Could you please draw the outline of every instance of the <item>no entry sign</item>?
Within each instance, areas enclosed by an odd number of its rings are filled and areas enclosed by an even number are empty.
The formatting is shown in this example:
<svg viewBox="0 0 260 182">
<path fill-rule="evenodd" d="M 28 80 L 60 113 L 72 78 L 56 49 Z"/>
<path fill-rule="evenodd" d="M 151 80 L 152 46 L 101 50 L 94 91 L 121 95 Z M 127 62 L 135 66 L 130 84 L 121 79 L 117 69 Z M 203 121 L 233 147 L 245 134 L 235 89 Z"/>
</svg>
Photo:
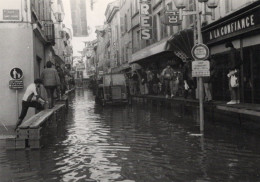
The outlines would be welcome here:
<svg viewBox="0 0 260 182">
<path fill-rule="evenodd" d="M 209 55 L 209 51 L 208 47 L 204 44 L 198 44 L 193 47 L 191 52 L 194 59 L 197 60 L 205 60 L 207 59 Z"/>
</svg>

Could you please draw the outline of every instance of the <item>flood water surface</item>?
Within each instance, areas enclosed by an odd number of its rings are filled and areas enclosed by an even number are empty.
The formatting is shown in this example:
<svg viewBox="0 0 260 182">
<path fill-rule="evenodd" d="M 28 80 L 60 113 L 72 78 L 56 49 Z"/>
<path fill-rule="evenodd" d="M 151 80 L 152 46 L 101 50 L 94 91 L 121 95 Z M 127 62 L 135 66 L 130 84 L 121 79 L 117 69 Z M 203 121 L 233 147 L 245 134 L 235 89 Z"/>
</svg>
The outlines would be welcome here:
<svg viewBox="0 0 260 182">
<path fill-rule="evenodd" d="M 51 134 L 47 136 L 48 144 L 40 150 L 29 150 L 7 151 L 0 148 L 0 182 L 25 181 L 23 182 L 55 181 L 68 182 L 66 181 L 130 182 L 203 182 L 232 181 L 237 182 L 260 181 L 260 156 L 259 137 L 242 130 L 238 127 L 227 125 L 221 122 L 213 122 L 209 121 L 206 125 L 204 137 L 193 135 L 199 128 L 196 118 L 197 111 L 187 112 L 186 117 L 181 117 L 179 113 L 171 109 L 154 107 L 149 104 L 136 103 L 131 106 L 104 107 L 96 105 L 91 90 L 78 90 L 71 96 L 69 110 L 65 121 L 59 125 L 57 129 L 51 129 Z"/>
</svg>

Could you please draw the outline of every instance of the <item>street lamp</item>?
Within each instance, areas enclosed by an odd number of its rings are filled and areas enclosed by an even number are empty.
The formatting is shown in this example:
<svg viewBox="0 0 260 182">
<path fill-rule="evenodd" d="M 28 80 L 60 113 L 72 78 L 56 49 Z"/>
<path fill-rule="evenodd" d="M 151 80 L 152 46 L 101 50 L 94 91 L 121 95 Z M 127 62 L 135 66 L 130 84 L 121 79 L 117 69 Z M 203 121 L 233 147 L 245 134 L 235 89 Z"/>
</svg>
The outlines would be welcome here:
<svg viewBox="0 0 260 182">
<path fill-rule="evenodd" d="M 193 26 L 197 28 L 198 39 L 197 42 L 198 44 L 202 44 L 203 43 L 201 31 L 201 20 L 199 8 L 199 2 L 204 4 L 204 11 L 206 8 L 205 4 L 207 3 L 208 8 L 214 9 L 215 8 L 218 6 L 218 1 L 220 0 L 197 0 L 199 1 L 195 0 L 196 7 L 196 11 L 188 11 L 184 14 L 182 14 L 182 10 L 187 6 L 187 0 L 174 0 L 174 3 L 177 9 L 179 9 L 180 20 L 182 20 L 182 16 L 192 15 L 196 15 L 197 22 L 197 26 Z M 203 82 L 202 77 L 198 77 L 199 85 L 199 99 L 200 117 L 200 131 L 203 132 L 204 130 L 204 121 L 203 94 Z M 207 13 L 205 10 L 203 15 L 202 13 L 202 16 L 210 15 L 214 15 L 214 13 Z M 213 10 L 212 12 L 214 12 Z"/>
<path fill-rule="evenodd" d="M 209 7 L 212 11 L 212 15 L 211 13 L 212 17 L 212 20 L 216 19 L 215 18 L 215 13 L 214 9 L 217 8 L 219 1 L 220 0 L 208 0 L 207 3 L 208 9 Z"/>
<path fill-rule="evenodd" d="M 183 9 L 185 9 L 188 4 L 189 0 L 174 0 L 174 3 L 177 9 L 179 9 L 179 16 L 180 22 L 182 19 L 183 13 Z"/>
</svg>

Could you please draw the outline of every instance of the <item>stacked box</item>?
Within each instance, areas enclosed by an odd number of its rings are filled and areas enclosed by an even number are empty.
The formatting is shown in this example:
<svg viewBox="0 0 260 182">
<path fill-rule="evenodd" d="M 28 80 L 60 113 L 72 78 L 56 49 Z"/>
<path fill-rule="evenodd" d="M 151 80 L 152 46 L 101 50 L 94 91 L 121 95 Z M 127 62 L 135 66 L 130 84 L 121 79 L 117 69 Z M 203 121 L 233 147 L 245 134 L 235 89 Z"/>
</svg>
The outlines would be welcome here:
<svg viewBox="0 0 260 182">
<path fill-rule="evenodd" d="M 15 148 L 18 149 L 25 149 L 26 147 L 26 140 L 29 140 L 27 139 L 22 139 L 16 138 L 15 144 Z"/>
<path fill-rule="evenodd" d="M 29 130 L 27 129 L 21 129 L 17 130 L 17 138 L 22 139 L 28 139 L 29 137 Z"/>
<path fill-rule="evenodd" d="M 29 137 L 30 141 L 32 139 L 40 139 L 43 135 L 43 130 L 41 126 L 40 128 L 31 129 L 33 128 L 29 129 Z"/>
<path fill-rule="evenodd" d="M 8 149 L 12 150 L 16 149 L 16 138 L 7 138 L 6 141 L 6 149 Z"/>
<path fill-rule="evenodd" d="M 42 139 L 30 139 L 29 142 L 29 147 L 32 149 L 39 149 L 43 147 L 43 144 Z"/>
</svg>

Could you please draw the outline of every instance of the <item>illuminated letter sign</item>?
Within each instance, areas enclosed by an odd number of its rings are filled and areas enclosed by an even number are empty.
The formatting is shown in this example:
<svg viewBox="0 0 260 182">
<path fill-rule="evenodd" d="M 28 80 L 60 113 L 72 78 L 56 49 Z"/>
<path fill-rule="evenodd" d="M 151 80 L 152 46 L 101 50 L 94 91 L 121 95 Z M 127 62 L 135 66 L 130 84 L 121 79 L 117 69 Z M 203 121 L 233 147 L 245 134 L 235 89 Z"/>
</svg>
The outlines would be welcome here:
<svg viewBox="0 0 260 182">
<path fill-rule="evenodd" d="M 140 19 L 141 35 L 141 39 L 148 40 L 148 39 L 152 39 L 152 11 L 151 0 L 141 0 L 140 3 Z"/>
</svg>

